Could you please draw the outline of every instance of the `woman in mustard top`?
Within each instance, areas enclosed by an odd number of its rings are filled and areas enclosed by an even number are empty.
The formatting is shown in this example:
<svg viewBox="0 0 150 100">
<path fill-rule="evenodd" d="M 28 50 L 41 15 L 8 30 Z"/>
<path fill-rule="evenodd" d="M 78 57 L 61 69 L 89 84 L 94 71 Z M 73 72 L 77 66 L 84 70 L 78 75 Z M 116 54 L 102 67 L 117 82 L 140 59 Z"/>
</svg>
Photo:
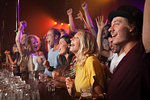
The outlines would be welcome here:
<svg viewBox="0 0 150 100">
<path fill-rule="evenodd" d="M 66 78 L 66 86 L 68 87 L 68 91 L 70 95 L 74 95 L 75 92 L 80 92 L 80 89 L 83 88 L 92 88 L 94 93 L 100 95 L 102 95 L 106 90 L 106 76 L 104 68 L 101 66 L 100 62 L 97 57 L 98 56 L 97 51 L 97 46 L 96 39 L 87 31 L 83 30 L 79 30 L 74 36 L 71 40 L 71 44 L 70 51 L 71 51 L 75 54 L 77 58 L 76 75 L 75 80 L 73 80 L 70 78 Z"/>
</svg>

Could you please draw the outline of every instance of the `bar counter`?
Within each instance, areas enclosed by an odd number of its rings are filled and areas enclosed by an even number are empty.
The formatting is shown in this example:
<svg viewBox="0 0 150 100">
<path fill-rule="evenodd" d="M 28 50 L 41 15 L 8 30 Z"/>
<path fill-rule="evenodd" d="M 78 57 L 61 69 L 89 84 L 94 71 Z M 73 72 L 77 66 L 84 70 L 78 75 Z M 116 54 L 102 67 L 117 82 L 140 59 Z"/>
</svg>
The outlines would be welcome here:
<svg viewBox="0 0 150 100">
<path fill-rule="evenodd" d="M 29 92 L 30 98 L 30 99 L 27 100 L 74 100 L 68 93 L 66 89 L 62 88 L 55 88 L 55 91 L 53 92 L 49 92 L 45 82 L 39 82 L 37 79 L 37 81 L 30 79 L 28 80 L 27 81 L 26 79 L 25 84 L 29 84 L 31 89 L 30 90 L 30 94 Z M 16 70 L 17 69 L 4 66 L 1 66 L 0 69 L 1 73 L 3 73 L 2 71 L 4 70 L 4 72 L 8 70 L 8 78 L 10 73 L 11 76 L 12 72 L 15 73 Z M 22 99 L 18 99 L 16 95 L 19 95 L 17 94 L 19 93 L 15 92 L 15 97 L 12 99 L 10 100 L 25 100 L 24 97 L 24 95 L 22 97 Z M 36 97 L 37 95 L 36 93 L 35 97 L 31 97 L 32 95 L 31 96 L 32 92 L 34 94 L 35 91 L 38 91 L 39 97 Z M 1 82 L 3 79 L 7 79 L 7 77 L 5 77 L 6 75 L 2 77 L 2 74 L 0 75 L 1 77 Z M 0 100 L 9 100 L 5 98 L 7 97 L 3 97 L 6 95 L 3 95 L 1 99 L 0 97 Z M 4 89 L 2 85 L 1 92 L 3 91 L 3 94 L 7 92 L 4 91 Z M 8 87 L 10 83 L 8 81 Z M 16 91 L 17 90 L 10 90 L 12 91 Z M 17 75 L 13 76 L 15 78 L 16 76 Z M 24 94 L 24 92 L 23 90 L 23 94 Z"/>
</svg>

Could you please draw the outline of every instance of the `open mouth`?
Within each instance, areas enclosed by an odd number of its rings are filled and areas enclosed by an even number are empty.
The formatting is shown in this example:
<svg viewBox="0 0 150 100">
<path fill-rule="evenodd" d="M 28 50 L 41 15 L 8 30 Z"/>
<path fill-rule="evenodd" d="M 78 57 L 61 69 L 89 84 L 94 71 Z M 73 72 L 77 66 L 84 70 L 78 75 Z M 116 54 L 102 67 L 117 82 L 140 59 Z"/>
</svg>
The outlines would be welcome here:
<svg viewBox="0 0 150 100">
<path fill-rule="evenodd" d="M 118 34 L 114 34 L 113 36 L 112 34 L 112 37 L 116 37 L 117 35 Z"/>
</svg>

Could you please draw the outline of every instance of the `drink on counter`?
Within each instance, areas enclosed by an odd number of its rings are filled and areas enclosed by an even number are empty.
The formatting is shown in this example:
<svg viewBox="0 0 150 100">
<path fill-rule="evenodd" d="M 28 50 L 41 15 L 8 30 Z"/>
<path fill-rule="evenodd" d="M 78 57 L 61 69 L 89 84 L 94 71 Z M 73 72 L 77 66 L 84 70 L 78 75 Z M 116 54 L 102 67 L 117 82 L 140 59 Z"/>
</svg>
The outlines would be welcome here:
<svg viewBox="0 0 150 100">
<path fill-rule="evenodd" d="M 92 89 L 90 88 L 81 88 L 80 90 L 81 96 L 81 100 L 93 100 L 92 97 Z"/>
<path fill-rule="evenodd" d="M 90 93 L 81 93 L 81 98 L 82 96 L 81 100 L 94 100 L 92 98 L 92 94 Z"/>
</svg>

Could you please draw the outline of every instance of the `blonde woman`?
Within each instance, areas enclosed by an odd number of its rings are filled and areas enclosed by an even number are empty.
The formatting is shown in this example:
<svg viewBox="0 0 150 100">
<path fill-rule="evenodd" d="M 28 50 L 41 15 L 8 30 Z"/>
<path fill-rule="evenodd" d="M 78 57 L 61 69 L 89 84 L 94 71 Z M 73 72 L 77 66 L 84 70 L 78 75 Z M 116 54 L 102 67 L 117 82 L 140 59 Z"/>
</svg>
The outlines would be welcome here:
<svg viewBox="0 0 150 100">
<path fill-rule="evenodd" d="M 31 72 L 33 72 L 33 69 L 34 67 L 32 54 L 35 53 L 39 50 L 40 45 L 40 41 L 39 37 L 38 37 L 35 35 L 29 35 L 24 39 L 24 43 L 22 46 L 22 34 L 25 27 L 27 26 L 25 21 L 23 21 L 20 23 L 20 27 L 18 32 L 16 36 L 16 42 L 18 49 L 18 50 L 20 54 L 20 60 L 18 62 L 18 66 L 19 64 L 22 68 L 21 69 L 21 73 L 24 80 L 24 78 L 26 79 L 28 78 L 28 74 Z"/>
<path fill-rule="evenodd" d="M 71 44 L 70 51 L 74 53 L 75 54 L 77 58 L 76 75 L 74 82 L 71 78 L 66 78 L 66 86 L 68 87 L 68 91 L 70 95 L 74 95 L 75 92 L 80 92 L 80 89 L 83 88 L 92 88 L 94 93 L 100 95 L 106 91 L 106 77 L 104 69 L 101 65 L 100 62 L 97 57 L 97 44 L 95 38 L 87 31 L 83 30 L 79 30 L 74 36 L 71 40 Z"/>
</svg>

